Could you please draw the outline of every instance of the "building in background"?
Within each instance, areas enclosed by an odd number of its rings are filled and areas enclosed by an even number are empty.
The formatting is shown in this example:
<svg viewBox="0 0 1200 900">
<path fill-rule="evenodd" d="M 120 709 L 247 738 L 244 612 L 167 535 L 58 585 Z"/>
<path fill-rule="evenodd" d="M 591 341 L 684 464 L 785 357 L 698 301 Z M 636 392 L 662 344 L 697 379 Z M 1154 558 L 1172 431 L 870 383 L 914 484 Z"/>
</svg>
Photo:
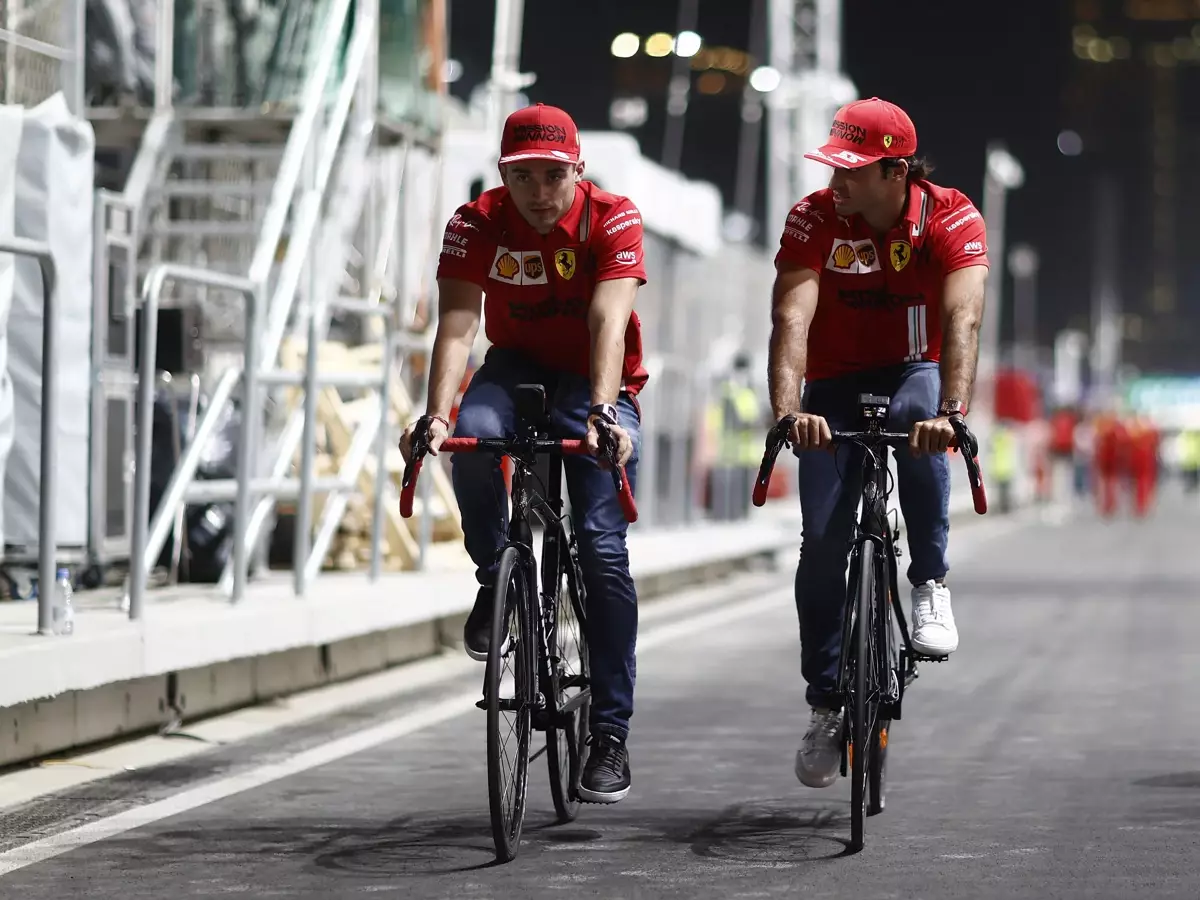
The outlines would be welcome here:
<svg viewBox="0 0 1200 900">
<path fill-rule="evenodd" d="M 1073 0 L 1074 20 L 1069 46 L 1063 48 L 1074 60 L 1064 95 L 1066 121 L 1082 140 L 1063 149 L 1069 155 L 1077 154 L 1090 183 L 1087 196 L 1077 199 L 1083 222 L 1092 221 L 1095 179 L 1103 173 L 1110 175 L 1118 189 L 1116 270 L 1121 298 L 1122 361 L 1144 370 L 1187 370 L 1195 367 L 1194 335 L 1200 327 L 1200 264 L 1193 249 L 1200 244 L 1200 224 L 1193 211 L 1200 196 L 1200 172 L 1191 162 L 1190 148 L 1200 147 L 1200 106 L 1194 99 L 1200 92 L 1200 3 L 1195 0 Z M 1063 245 L 1063 253 L 1082 250 L 1077 236 L 1075 249 Z M 1096 253 L 1095 241 L 1085 251 Z"/>
</svg>

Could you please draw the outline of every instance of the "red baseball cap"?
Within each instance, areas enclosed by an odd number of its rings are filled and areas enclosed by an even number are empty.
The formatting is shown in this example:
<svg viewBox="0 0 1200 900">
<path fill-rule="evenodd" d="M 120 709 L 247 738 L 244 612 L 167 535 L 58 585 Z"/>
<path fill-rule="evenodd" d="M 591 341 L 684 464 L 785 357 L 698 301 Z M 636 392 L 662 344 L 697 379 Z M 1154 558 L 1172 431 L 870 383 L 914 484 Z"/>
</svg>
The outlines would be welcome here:
<svg viewBox="0 0 1200 900">
<path fill-rule="evenodd" d="M 499 161 L 501 165 L 528 159 L 544 159 L 574 164 L 578 162 L 580 153 L 578 130 L 573 120 L 563 109 L 539 104 L 514 111 L 505 122 L 501 143 L 501 153 Z"/>
<path fill-rule="evenodd" d="M 876 97 L 844 105 L 835 115 L 828 142 L 817 150 L 804 154 L 808 158 L 838 168 L 853 169 L 874 163 L 884 158 L 906 157 L 916 154 L 917 142 L 915 127 L 911 119 L 900 107 Z"/>
</svg>

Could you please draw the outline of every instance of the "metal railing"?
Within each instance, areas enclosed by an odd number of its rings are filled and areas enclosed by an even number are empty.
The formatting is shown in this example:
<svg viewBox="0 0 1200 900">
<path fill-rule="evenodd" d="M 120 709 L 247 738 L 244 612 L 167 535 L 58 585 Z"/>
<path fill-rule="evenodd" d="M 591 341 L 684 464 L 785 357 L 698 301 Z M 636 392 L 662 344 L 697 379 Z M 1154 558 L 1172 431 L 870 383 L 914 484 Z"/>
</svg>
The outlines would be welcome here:
<svg viewBox="0 0 1200 900">
<path fill-rule="evenodd" d="M 216 426 L 217 414 L 228 400 L 240 373 L 233 369 L 223 376 L 187 450 L 176 467 L 160 501 L 152 530 L 150 524 L 150 489 L 158 312 L 162 292 L 168 280 L 182 281 L 240 293 L 245 301 L 245 355 L 243 379 L 243 417 L 238 455 L 232 600 L 238 601 L 243 597 L 248 568 L 248 557 L 245 536 L 249 518 L 251 479 L 255 458 L 259 321 L 263 288 L 249 279 L 175 264 L 159 264 L 148 274 L 143 291 L 143 307 L 140 376 L 138 386 L 138 411 L 134 513 L 130 567 L 129 616 L 134 619 L 141 617 L 148 574 L 162 549 L 167 533 L 197 468 L 202 451 Z"/>
<path fill-rule="evenodd" d="M 3 69 L 0 73 L 0 101 L 10 105 L 35 106 L 61 90 L 70 113 L 77 116 L 83 115 L 85 99 L 85 0 L 41 0 L 32 4 L 10 0 L 4 6 L 3 18 L 0 22 L 0 43 L 4 48 Z"/>
<path fill-rule="evenodd" d="M 54 473 L 56 456 L 57 358 L 56 328 L 57 314 L 55 293 L 56 269 L 50 248 L 47 243 L 16 237 L 0 238 L 0 252 L 37 259 L 41 272 L 43 285 L 43 322 L 39 494 L 38 603 L 38 633 L 45 635 L 53 632 L 52 601 L 55 588 L 57 539 L 56 530 L 56 498 Z"/>
</svg>

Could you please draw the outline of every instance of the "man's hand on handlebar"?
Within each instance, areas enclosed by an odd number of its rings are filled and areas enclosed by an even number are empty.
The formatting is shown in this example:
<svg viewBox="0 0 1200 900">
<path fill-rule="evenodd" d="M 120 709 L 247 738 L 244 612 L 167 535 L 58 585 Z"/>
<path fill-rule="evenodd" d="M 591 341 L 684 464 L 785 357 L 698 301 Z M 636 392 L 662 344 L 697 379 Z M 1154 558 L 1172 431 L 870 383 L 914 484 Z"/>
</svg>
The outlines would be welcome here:
<svg viewBox="0 0 1200 900">
<path fill-rule="evenodd" d="M 792 424 L 788 438 L 793 447 L 798 450 L 817 449 L 825 449 L 831 447 L 832 433 L 827 421 L 823 416 L 804 413 L 791 413 L 795 420 Z"/>
<path fill-rule="evenodd" d="M 430 454 L 436 456 L 439 449 L 448 436 L 449 432 L 448 425 L 440 418 L 422 417 L 407 427 L 400 439 L 399 446 L 405 465 L 411 464 L 413 442 L 417 429 L 426 429 L 427 445 Z"/>
<path fill-rule="evenodd" d="M 631 437 L 620 425 L 602 423 L 602 428 L 605 424 L 615 444 L 615 454 L 617 462 L 620 466 L 625 466 L 633 454 L 633 446 Z M 601 439 L 597 426 L 597 417 L 591 416 L 588 420 L 588 425 L 586 437 L 588 452 L 599 460 L 599 464 L 602 469 L 609 469 L 609 464 L 602 451 Z"/>
<path fill-rule="evenodd" d="M 924 454 L 945 453 L 949 448 L 955 437 L 955 432 L 949 417 L 943 416 L 917 422 L 911 428 L 909 446 L 913 456 Z"/>
</svg>

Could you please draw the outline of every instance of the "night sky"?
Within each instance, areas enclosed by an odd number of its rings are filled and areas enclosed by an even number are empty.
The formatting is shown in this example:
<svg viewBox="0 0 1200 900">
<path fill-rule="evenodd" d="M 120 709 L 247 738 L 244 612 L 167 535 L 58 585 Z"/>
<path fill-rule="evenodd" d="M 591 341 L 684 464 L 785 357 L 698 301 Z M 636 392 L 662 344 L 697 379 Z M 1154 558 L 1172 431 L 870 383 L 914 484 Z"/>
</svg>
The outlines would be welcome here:
<svg viewBox="0 0 1200 900">
<path fill-rule="evenodd" d="M 887 4 L 872 0 L 844 0 L 843 67 L 863 97 L 880 96 L 906 108 L 917 128 L 921 151 L 935 162 L 934 182 L 958 188 L 981 204 L 985 146 L 991 140 L 1002 141 L 1026 167 L 1026 185 L 1009 195 L 1007 240 L 1030 242 L 1042 255 L 1039 283 L 1039 339 L 1047 345 L 1062 326 L 1087 327 L 1091 276 L 1089 157 L 1064 157 L 1055 144 L 1061 129 L 1080 127 L 1070 97 L 1072 73 L 1080 65 L 1072 55 L 1073 4 L 1067 0 L 1009 0 L 1002 4 L 969 4 L 956 0 Z M 609 43 L 618 32 L 675 32 L 677 0 L 614 0 L 604 3 L 526 0 L 521 66 L 539 77 L 527 93 L 532 101 L 564 106 L 583 129 L 609 129 L 609 102 L 616 93 L 641 93 L 651 104 L 648 123 L 632 131 L 647 156 L 659 159 L 670 58 L 619 60 L 610 56 Z M 682 168 L 687 176 L 714 182 L 732 206 L 739 124 L 740 86 L 721 96 L 691 95 Z M 458 0 L 451 4 L 451 56 L 464 64 L 463 77 L 451 90 L 462 99 L 488 74 L 495 4 L 482 0 Z M 749 40 L 749 0 L 700 0 L 699 32 L 707 44 L 746 48 Z M 1125 307 L 1136 311 L 1144 301 L 1139 278 L 1129 278 Z M 1122 175 L 1131 202 L 1142 192 L 1134 160 Z M 1185 272 L 1180 277 L 1180 311 L 1190 306 L 1183 291 L 1190 283 Z M 774 250 L 778 223 L 767 223 L 765 241 Z M 1158 363 L 1165 368 L 1186 366 L 1193 354 L 1187 358 Z M 762 184 L 760 180 L 758 213 L 762 215 Z"/>
</svg>

